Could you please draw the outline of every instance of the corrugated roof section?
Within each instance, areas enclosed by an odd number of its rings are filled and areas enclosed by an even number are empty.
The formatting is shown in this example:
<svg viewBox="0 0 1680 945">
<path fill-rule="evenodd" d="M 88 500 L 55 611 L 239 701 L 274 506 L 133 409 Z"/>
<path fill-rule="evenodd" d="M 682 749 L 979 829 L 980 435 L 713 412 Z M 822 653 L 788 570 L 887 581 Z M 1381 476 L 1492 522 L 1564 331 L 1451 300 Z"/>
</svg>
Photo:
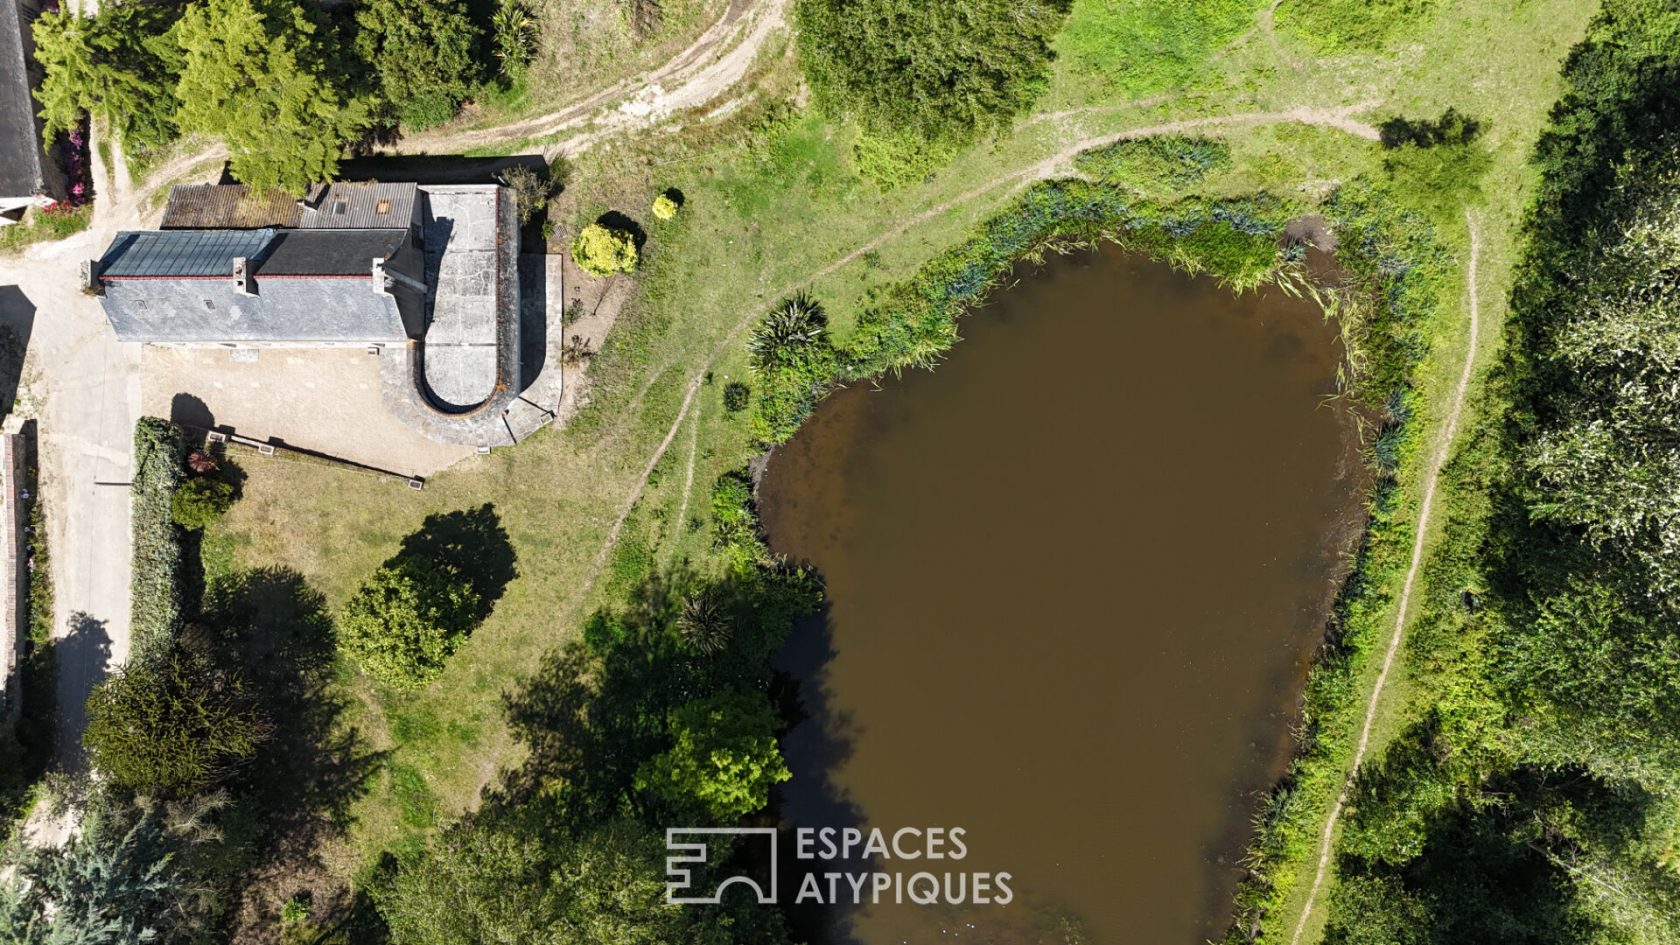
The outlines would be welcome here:
<svg viewBox="0 0 1680 945">
<path fill-rule="evenodd" d="M 304 200 L 294 226 L 304 229 L 372 229 L 407 228 L 413 219 L 418 186 L 412 183 L 335 182 L 327 185 L 314 185 Z"/>
<path fill-rule="evenodd" d="M 296 226 L 301 209 L 296 198 L 278 189 L 254 196 L 246 185 L 207 185 L 177 185 L 172 188 L 161 226 L 165 229 L 238 229 Z"/>
<path fill-rule="evenodd" d="M 256 258 L 274 237 L 274 229 L 263 228 L 252 230 L 192 230 L 120 232 L 100 262 L 101 278 L 180 277 L 232 276 L 231 260 L 236 257 Z"/>
<path fill-rule="evenodd" d="M 259 282 L 265 277 L 282 276 L 371 276 L 373 259 L 388 259 L 401 248 L 408 235 L 406 230 L 345 230 L 325 231 L 293 230 L 279 233 L 269 251 L 256 268 L 255 274 Z"/>
<path fill-rule="evenodd" d="M 255 195 L 244 185 L 178 185 L 172 188 L 161 226 L 165 229 L 237 229 L 266 227 L 312 229 L 391 229 L 408 227 L 413 218 L 418 186 L 410 183 L 338 182 L 312 185 L 301 200 L 280 190 Z"/>
</svg>

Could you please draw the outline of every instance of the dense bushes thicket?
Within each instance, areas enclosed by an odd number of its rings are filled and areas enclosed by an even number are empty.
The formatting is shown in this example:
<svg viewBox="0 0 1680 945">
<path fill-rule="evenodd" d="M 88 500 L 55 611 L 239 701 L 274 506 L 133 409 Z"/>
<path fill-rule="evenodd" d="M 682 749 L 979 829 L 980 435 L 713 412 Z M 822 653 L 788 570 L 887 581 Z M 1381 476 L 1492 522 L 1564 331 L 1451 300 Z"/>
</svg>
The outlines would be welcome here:
<svg viewBox="0 0 1680 945">
<path fill-rule="evenodd" d="M 1278 26 L 1295 34 L 1319 50 L 1332 53 L 1347 50 L 1378 50 L 1401 38 L 1433 14 L 1437 0 L 1324 0 L 1324 2 L 1280 4 L 1276 17 Z"/>
<path fill-rule="evenodd" d="M 1167 192 L 1182 192 L 1198 183 L 1210 172 L 1230 163 L 1229 146 L 1221 140 L 1200 137 L 1164 136 L 1122 141 L 1081 153 L 1075 160 L 1075 169 L 1101 180 L 1122 185 L 1148 193 Z"/>
<path fill-rule="evenodd" d="M 1481 423 L 1448 470 L 1454 494 L 1470 497 L 1454 508 L 1425 578 L 1428 601 L 1409 645 L 1408 666 L 1429 709 L 1360 773 L 1341 840 L 1327 942 L 1405 941 L 1432 945 L 1470 941 L 1618 943 L 1680 941 L 1680 876 L 1674 871 L 1680 791 L 1680 717 L 1672 697 L 1680 683 L 1680 544 L 1674 537 L 1680 516 L 1680 457 L 1673 438 L 1675 353 L 1680 345 L 1680 144 L 1680 9 L 1653 0 L 1611 0 L 1566 64 L 1564 93 L 1536 155 L 1542 177 L 1512 298 L 1513 333 L 1483 405 Z"/>
<path fill-rule="evenodd" d="M 799 0 L 796 8 L 800 62 L 820 105 L 831 114 L 857 119 L 866 141 L 859 148 L 860 169 L 877 181 L 901 182 L 937 166 L 938 155 L 1005 126 L 1031 103 L 1047 82 L 1052 40 L 1066 18 L 1069 0 Z M 905 174 L 903 166 L 919 168 Z"/>
<path fill-rule="evenodd" d="M 132 479 L 132 522 L 133 558 L 131 628 L 135 653 L 143 658 L 166 653 L 183 625 L 183 591 L 185 580 L 181 532 L 174 519 L 174 497 L 184 478 L 186 449 L 182 428 L 166 420 L 144 416 L 137 424 L 134 442 L 134 473 Z"/>
</svg>

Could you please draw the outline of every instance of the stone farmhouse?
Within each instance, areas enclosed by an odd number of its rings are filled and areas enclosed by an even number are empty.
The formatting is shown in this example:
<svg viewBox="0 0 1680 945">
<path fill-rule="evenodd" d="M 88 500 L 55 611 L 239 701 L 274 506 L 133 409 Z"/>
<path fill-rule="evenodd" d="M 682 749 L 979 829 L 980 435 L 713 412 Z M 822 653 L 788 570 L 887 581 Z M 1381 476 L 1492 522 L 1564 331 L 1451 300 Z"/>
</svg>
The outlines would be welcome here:
<svg viewBox="0 0 1680 945">
<path fill-rule="evenodd" d="M 338 182 L 314 185 L 301 199 L 277 193 L 255 194 L 242 185 L 174 186 L 159 230 L 121 232 L 86 272 L 87 288 L 98 296 L 114 331 L 121 340 L 156 345 L 244 349 L 362 347 L 379 356 L 384 405 L 393 415 L 437 440 L 485 447 L 510 441 L 503 415 L 521 389 L 519 235 L 515 201 L 500 185 L 419 185 L 411 183 Z"/>
</svg>

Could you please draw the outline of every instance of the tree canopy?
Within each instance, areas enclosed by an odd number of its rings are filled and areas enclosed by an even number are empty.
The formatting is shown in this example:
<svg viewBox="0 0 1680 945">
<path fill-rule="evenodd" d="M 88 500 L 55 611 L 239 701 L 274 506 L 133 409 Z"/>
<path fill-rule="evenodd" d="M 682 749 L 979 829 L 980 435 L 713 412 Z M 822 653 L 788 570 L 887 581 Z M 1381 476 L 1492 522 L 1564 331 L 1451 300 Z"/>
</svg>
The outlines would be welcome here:
<svg viewBox="0 0 1680 945">
<path fill-rule="evenodd" d="M 358 29 L 354 43 L 358 54 L 370 67 L 377 80 L 380 96 L 390 117 L 409 130 L 420 130 L 450 119 L 480 74 L 473 52 L 480 40 L 481 29 L 469 17 L 461 0 L 369 0 L 358 7 L 355 16 Z"/>
<path fill-rule="evenodd" d="M 372 678 L 397 687 L 410 687 L 434 678 L 477 621 L 481 598 L 457 568 L 416 555 L 403 555 L 377 570 L 346 605 L 339 622 L 339 643 Z"/>
<path fill-rule="evenodd" d="M 156 941 L 187 941 L 206 934 L 189 902 L 178 865 L 181 854 L 204 837 L 190 827 L 191 819 L 204 813 L 203 804 L 172 812 L 174 817 L 154 807 L 135 809 L 117 805 L 93 812 L 81 831 L 61 845 L 25 846 L 17 851 L 15 875 L 0 875 L 0 941 L 10 945 L 128 945 Z"/>
<path fill-rule="evenodd" d="M 1415 679 L 1428 688 L 1431 717 L 1400 734 L 1359 776 L 1339 846 L 1342 857 L 1325 941 L 1448 943 L 1473 941 L 1618 943 L 1680 941 L 1680 878 L 1672 868 L 1676 796 L 1680 794 L 1680 634 L 1680 444 L 1674 433 L 1680 371 L 1680 135 L 1680 12 L 1661 0 L 1610 0 L 1564 69 L 1565 92 L 1535 155 L 1542 173 L 1510 304 L 1513 330 L 1489 393 L 1496 409 L 1448 471 L 1465 503 L 1449 512 L 1445 553 L 1431 560 L 1432 601 L 1410 638 Z M 1450 142 L 1404 143 L 1392 153 L 1452 153 Z M 1461 121 L 1442 121 L 1447 137 L 1471 137 Z"/>
<path fill-rule="evenodd" d="M 675 812 L 695 814 L 720 821 L 731 821 L 767 805 L 771 786 L 792 777 L 779 751 L 775 735 L 777 718 L 767 699 L 758 693 L 729 690 L 684 705 L 673 712 L 669 727 L 676 740 L 672 748 L 646 762 L 637 773 L 637 786 L 664 800 Z"/>
<path fill-rule="evenodd" d="M 1059 31 L 1071 4 L 1062 0 L 799 0 L 796 9 L 800 61 L 820 104 L 833 113 L 854 116 L 870 133 L 887 136 L 906 131 L 926 141 L 966 141 L 1005 125 L 1031 102 L 1047 80 L 1052 38 Z"/>
<path fill-rule="evenodd" d="M 179 63 L 178 51 L 167 36 L 173 14 L 168 6 L 130 3 L 104 6 L 92 17 L 61 9 L 44 11 L 32 23 L 35 57 L 44 73 L 36 93 L 47 136 L 70 132 L 85 116 L 105 119 L 129 147 L 154 147 L 167 141 L 175 132 L 173 87 Z"/>
<path fill-rule="evenodd" d="M 231 173 L 257 191 L 278 188 L 301 193 L 311 182 L 332 179 L 347 145 L 359 138 L 371 120 L 366 103 L 352 98 L 333 80 L 336 74 L 316 37 L 317 27 L 301 7 L 282 0 L 203 0 L 188 7 L 173 32 L 183 58 L 176 92 L 180 102 L 178 121 L 183 129 L 218 136 L 228 145 Z"/>
<path fill-rule="evenodd" d="M 216 671 L 198 657 L 178 652 L 166 658 L 136 660 L 125 665 L 95 688 L 88 701 L 88 721 L 83 740 L 94 768 L 113 781 L 135 791 L 187 794 L 208 788 L 254 754 L 273 726 L 249 700 L 240 677 Z"/>
</svg>

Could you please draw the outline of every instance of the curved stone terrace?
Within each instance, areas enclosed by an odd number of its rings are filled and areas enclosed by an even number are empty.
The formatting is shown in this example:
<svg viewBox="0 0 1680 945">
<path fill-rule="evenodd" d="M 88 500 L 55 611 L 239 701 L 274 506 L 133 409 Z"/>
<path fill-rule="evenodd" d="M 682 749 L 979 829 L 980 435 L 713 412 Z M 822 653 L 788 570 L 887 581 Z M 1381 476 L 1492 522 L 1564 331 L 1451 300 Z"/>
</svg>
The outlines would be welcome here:
<svg viewBox="0 0 1680 945">
<path fill-rule="evenodd" d="M 380 367 L 386 408 L 399 419 L 439 441 L 482 447 L 509 445 L 517 440 L 504 415 L 521 391 L 520 354 L 519 222 L 513 197 L 498 185 L 423 185 L 422 220 L 427 298 L 424 337 L 398 349 L 388 349 Z"/>
</svg>

